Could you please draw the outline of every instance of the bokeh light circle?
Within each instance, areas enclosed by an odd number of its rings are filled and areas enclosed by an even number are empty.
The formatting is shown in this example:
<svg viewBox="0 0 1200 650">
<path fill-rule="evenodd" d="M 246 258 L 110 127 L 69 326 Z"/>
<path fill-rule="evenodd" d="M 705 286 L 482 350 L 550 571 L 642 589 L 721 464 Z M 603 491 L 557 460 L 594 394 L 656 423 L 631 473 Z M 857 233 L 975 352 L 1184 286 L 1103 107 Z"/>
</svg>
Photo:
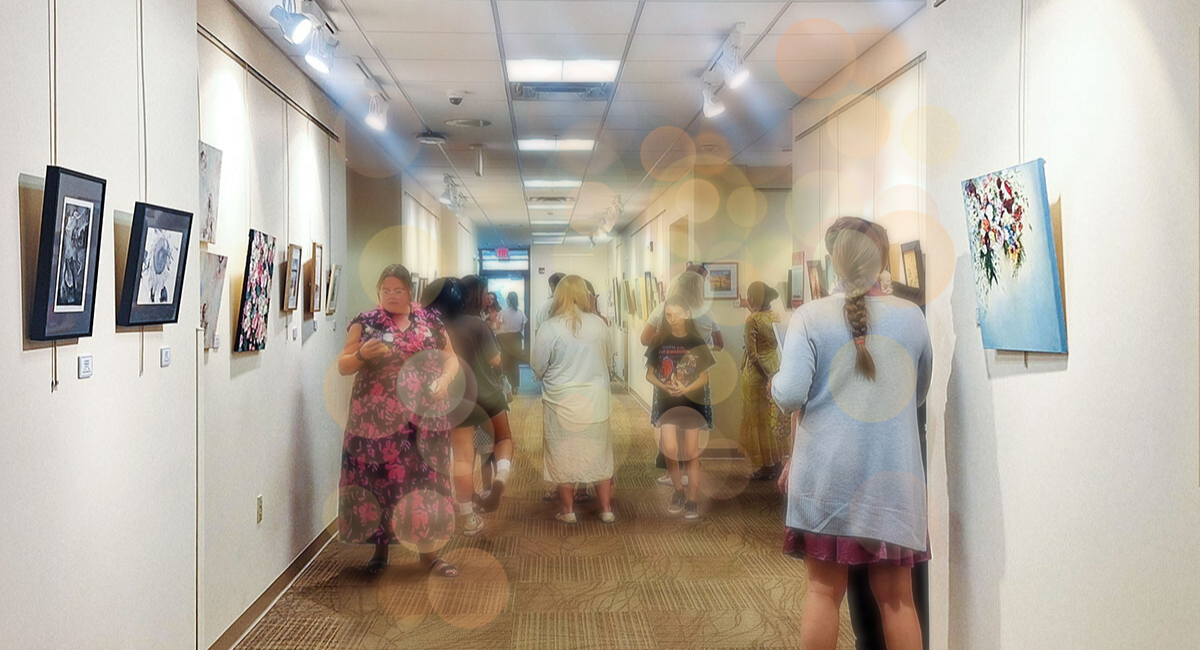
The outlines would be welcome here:
<svg viewBox="0 0 1200 650">
<path fill-rule="evenodd" d="M 324 403 L 328 413 L 337 424 L 340 430 L 345 431 L 348 419 L 350 398 L 354 381 L 354 376 L 342 376 L 338 368 L 338 362 L 336 358 L 327 369 L 323 382 L 323 393 Z"/>
<path fill-rule="evenodd" d="M 403 261 L 405 250 L 414 251 L 418 250 L 435 251 L 440 256 L 442 252 L 437 234 L 418 227 L 403 225 L 384 228 L 371 238 L 364 247 L 358 263 L 359 277 L 364 294 L 372 304 L 378 301 L 377 283 L 383 270 L 390 265 L 404 263 L 406 268 L 412 273 L 421 273 L 421 269 L 413 267 Z M 429 261 L 434 268 L 440 267 L 440 257 Z"/>
<path fill-rule="evenodd" d="M 901 344 L 886 336 L 871 334 L 869 324 L 866 345 L 874 360 L 878 373 L 873 382 L 856 371 L 857 347 L 853 341 L 848 342 L 835 355 L 831 362 L 828 379 L 831 394 L 841 410 L 854 419 L 867 423 L 877 423 L 889 420 L 902 413 L 915 398 L 917 382 L 917 371 L 912 357 Z"/>
<path fill-rule="evenodd" d="M 789 27 L 781 38 L 775 53 L 776 68 L 782 81 L 796 94 L 806 97 L 821 99 L 830 97 L 840 92 L 855 75 L 858 53 L 852 37 L 842 26 L 830 20 L 821 18 L 810 18 L 795 23 Z M 835 61 L 839 70 L 831 79 L 827 74 L 813 75 L 813 60 Z"/>
<path fill-rule="evenodd" d="M 681 462 L 690 460 L 701 455 L 707 447 L 712 437 L 712 432 L 705 422 L 703 416 L 689 407 L 680 406 L 667 409 L 660 417 L 660 424 L 665 432 L 671 430 L 672 425 L 676 433 L 678 444 L 674 453 L 668 453 L 667 449 L 663 449 L 664 456 Z M 697 445 L 694 454 L 687 453 L 684 431 L 688 429 L 698 429 Z"/>
<path fill-rule="evenodd" d="M 676 193 L 676 207 L 679 213 L 689 217 L 692 222 L 699 223 L 707 221 L 717 214 L 720 207 L 720 195 L 716 187 L 709 181 L 699 178 L 692 178 L 681 183 Z"/>
<path fill-rule="evenodd" d="M 710 351 L 717 363 L 708 370 L 709 378 L 709 398 L 711 404 L 716 405 L 726 401 L 734 392 L 738 386 L 740 372 L 737 364 L 727 347 L 719 350 L 710 347 Z M 736 341 L 727 340 L 726 345 L 734 344 Z"/>
<path fill-rule="evenodd" d="M 739 444 L 730 439 L 710 439 L 709 449 L 725 448 L 731 452 L 733 460 L 705 464 L 699 492 L 707 499 L 722 501 L 733 499 L 745 492 L 750 483 L 750 475 L 756 468 L 752 467 L 745 449 Z"/>
<path fill-rule="evenodd" d="M 682 129 L 672 126 L 662 126 L 651 131 L 644 139 L 640 148 L 640 154 L 643 167 L 654 179 L 665 182 L 675 182 L 694 170 L 696 158 L 696 146 L 694 140 Z"/>
<path fill-rule="evenodd" d="M 413 552 L 426 553 L 440 549 L 452 539 L 455 529 L 454 503 L 450 497 L 428 489 L 418 489 L 404 495 L 396 505 L 393 516 L 394 532 L 401 545 Z"/>
<path fill-rule="evenodd" d="M 554 410 L 557 415 L 558 426 L 567 431 L 576 433 L 585 431 L 594 424 L 596 413 L 596 405 L 584 395 L 577 393 L 571 393 L 564 397 L 561 404 L 556 406 Z"/>
<path fill-rule="evenodd" d="M 916 211 L 896 211 L 883 216 L 877 221 L 888 231 L 893 250 L 900 246 L 901 267 L 909 266 L 904 259 L 903 244 L 918 240 L 924 259 L 923 298 L 915 301 L 920 304 L 927 304 L 937 299 L 951 286 L 955 269 L 956 259 L 954 244 L 949 234 L 937 219 Z M 899 273 L 897 269 L 892 269 L 893 283 L 908 280 L 907 273 Z"/>
<path fill-rule="evenodd" d="M 889 502 L 898 501 L 905 504 L 904 509 L 923 513 L 927 511 L 926 483 L 923 479 L 907 472 L 893 471 L 875 473 L 862 483 L 851 499 L 847 516 L 854 520 L 872 517 L 877 510 L 881 498 L 887 498 Z M 862 538 L 860 542 L 868 552 L 877 553 L 880 549 L 879 542 Z M 913 546 L 927 540 L 913 540 Z M 925 533 L 927 537 L 928 523 Z"/>
<path fill-rule="evenodd" d="M 886 109 L 874 96 L 851 95 L 838 100 L 830 111 L 831 114 L 839 113 L 839 129 L 823 130 L 832 147 L 843 155 L 853 158 L 866 158 L 875 155 L 887 142 L 891 133 L 891 119 Z M 869 115 L 870 128 L 844 128 L 847 123 L 863 115 Z"/>
<path fill-rule="evenodd" d="M 957 121 L 949 111 L 939 106 L 928 105 L 917 108 L 905 118 L 901 132 L 904 148 L 913 159 L 926 164 L 934 164 L 944 162 L 952 158 L 957 151 L 960 139 L 960 129 Z M 925 127 L 925 141 L 921 141 L 921 131 L 922 121 Z"/>
<path fill-rule="evenodd" d="M 746 185 L 733 190 L 730 194 L 727 201 L 727 212 L 731 221 L 743 227 L 750 228 L 758 224 L 766 217 L 768 210 L 768 201 L 765 194 L 752 186 Z"/>
<path fill-rule="evenodd" d="M 508 601 L 510 588 L 510 581 L 500 562 L 492 555 L 480 549 L 465 547 L 448 551 L 442 557 L 459 569 L 459 576 L 454 579 L 432 579 L 426 582 L 429 603 L 433 610 L 444 620 L 452 626 L 463 629 L 475 629 L 491 623 L 504 608 Z"/>
<path fill-rule="evenodd" d="M 369 543 L 380 526 L 383 514 L 379 501 L 371 491 L 364 487 L 353 485 L 339 487 L 339 504 L 338 508 L 339 520 L 339 540 L 348 543 Z"/>
</svg>

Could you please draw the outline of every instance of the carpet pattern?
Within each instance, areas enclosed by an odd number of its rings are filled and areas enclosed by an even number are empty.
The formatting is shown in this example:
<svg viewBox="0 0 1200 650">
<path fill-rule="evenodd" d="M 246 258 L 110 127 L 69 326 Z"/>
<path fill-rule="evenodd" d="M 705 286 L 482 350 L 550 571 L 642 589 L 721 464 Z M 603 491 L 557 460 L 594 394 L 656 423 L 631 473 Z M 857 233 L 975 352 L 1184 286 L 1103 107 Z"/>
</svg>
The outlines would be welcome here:
<svg viewBox="0 0 1200 650">
<path fill-rule="evenodd" d="M 570 528 L 553 520 L 558 505 L 543 502 L 541 431 L 542 407 L 533 382 L 527 382 L 510 415 L 518 450 L 503 505 L 487 516 L 484 533 L 476 538 L 454 537 L 443 552 L 463 573 L 455 580 L 429 579 L 411 551 L 393 546 L 389 567 L 374 578 L 361 571 L 372 548 L 330 543 L 237 647 L 242 649 L 605 650 L 797 648 L 805 578 L 803 563 L 781 555 L 782 502 L 773 482 L 749 482 L 745 477 L 753 470 L 743 461 L 716 460 L 703 462 L 703 519 L 692 524 L 665 512 L 670 490 L 653 482 L 662 472 L 653 467 L 656 446 L 645 410 L 628 394 L 615 395 L 613 419 L 617 484 L 613 508 L 619 520 L 612 526 L 600 523 L 593 503 L 576 505 L 580 523 Z M 847 609 L 843 605 L 838 649 L 853 650 L 854 640 Z"/>
</svg>

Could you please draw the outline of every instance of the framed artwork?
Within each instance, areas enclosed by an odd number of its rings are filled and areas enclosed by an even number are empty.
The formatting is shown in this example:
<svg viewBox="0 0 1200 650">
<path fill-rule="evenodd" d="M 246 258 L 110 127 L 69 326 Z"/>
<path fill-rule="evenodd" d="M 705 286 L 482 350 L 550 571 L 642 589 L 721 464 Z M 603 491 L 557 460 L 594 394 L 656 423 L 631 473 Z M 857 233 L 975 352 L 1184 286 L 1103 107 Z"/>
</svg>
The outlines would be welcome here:
<svg viewBox="0 0 1200 650">
<path fill-rule="evenodd" d="M 333 264 L 330 268 L 326 285 L 325 310 L 326 314 L 333 314 L 336 312 L 340 279 L 340 265 Z"/>
<path fill-rule="evenodd" d="M 905 284 L 915 289 L 921 289 L 924 279 L 923 257 L 921 253 L 920 242 L 915 241 L 902 245 L 902 263 L 904 268 Z"/>
<path fill-rule="evenodd" d="M 425 277 L 417 276 L 415 283 L 416 285 L 416 295 L 414 300 L 419 302 L 425 291 L 428 285 L 428 281 Z"/>
<path fill-rule="evenodd" d="M 891 244 L 889 248 L 889 269 L 893 282 L 905 283 L 904 271 L 903 267 L 901 246 L 898 244 Z"/>
<path fill-rule="evenodd" d="M 788 273 L 787 292 L 788 299 L 787 306 L 788 309 L 796 309 L 804 304 L 804 289 L 806 282 L 806 269 L 801 256 L 800 264 L 790 268 Z"/>
<path fill-rule="evenodd" d="M 227 268 L 228 257 L 207 252 L 202 254 L 201 259 L 200 294 L 201 299 L 200 314 L 200 324 L 204 332 L 204 349 L 211 349 L 216 347 L 216 337 L 223 294 L 225 276 Z"/>
<path fill-rule="evenodd" d="M 30 318 L 29 339 L 39 341 L 59 340 L 92 336 L 97 277 L 103 221 L 106 180 L 50 165 L 47 169 L 43 202 L 36 282 Z"/>
<path fill-rule="evenodd" d="M 714 300 L 736 300 L 739 296 L 738 264 L 734 262 L 728 263 L 706 263 L 702 265 L 707 271 L 706 298 Z"/>
<path fill-rule="evenodd" d="M 1046 185 L 1044 159 L 1037 160 L 962 182 L 968 236 L 973 262 L 977 302 L 977 314 L 985 349 L 1064 353 L 1068 351 L 1064 308 L 1052 220 Z"/>
<path fill-rule="evenodd" d="M 210 243 L 215 243 L 215 234 L 218 214 L 222 156 L 221 150 L 201 141 L 199 145 L 199 179 L 200 241 Z"/>
<path fill-rule="evenodd" d="M 307 293 L 308 312 L 315 314 L 320 313 L 322 308 L 322 302 L 324 298 L 324 282 L 325 278 L 323 260 L 323 248 L 321 244 L 314 242 L 312 245 L 312 263 L 311 282 L 310 289 Z"/>
<path fill-rule="evenodd" d="M 302 248 L 297 245 L 289 245 L 287 252 L 283 290 L 283 312 L 293 312 L 298 308 L 299 302 L 302 267 Z"/>
<path fill-rule="evenodd" d="M 837 277 L 830 255 L 825 255 L 826 286 L 830 294 L 833 293 L 838 284 Z"/>
<path fill-rule="evenodd" d="M 270 306 L 270 295 L 275 263 L 275 254 L 276 242 L 275 238 L 257 230 L 250 230 L 245 272 L 237 327 L 235 335 L 234 351 L 239 352 L 257 351 L 265 348 L 267 340 L 267 318 Z"/>
<path fill-rule="evenodd" d="M 662 303 L 666 301 L 665 286 L 663 281 L 658 281 L 657 286 L 659 297 L 659 302 Z"/>
<path fill-rule="evenodd" d="M 818 261 L 807 261 L 807 268 L 809 280 L 810 297 L 814 300 L 829 296 L 828 290 L 825 284 L 827 280 L 822 262 Z"/>
<path fill-rule="evenodd" d="M 135 207 L 121 300 L 117 313 L 117 323 L 125 327 L 177 322 L 183 289 L 193 214 L 159 206 L 138 202 Z"/>
</svg>

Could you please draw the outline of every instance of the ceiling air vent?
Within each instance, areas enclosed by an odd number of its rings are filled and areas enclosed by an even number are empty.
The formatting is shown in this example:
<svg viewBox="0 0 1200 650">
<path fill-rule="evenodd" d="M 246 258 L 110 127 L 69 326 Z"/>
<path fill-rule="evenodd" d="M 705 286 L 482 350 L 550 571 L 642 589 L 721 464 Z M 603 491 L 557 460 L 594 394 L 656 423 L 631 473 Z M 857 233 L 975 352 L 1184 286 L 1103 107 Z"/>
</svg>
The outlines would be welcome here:
<svg viewBox="0 0 1200 650">
<path fill-rule="evenodd" d="M 612 95 L 614 84 L 609 82 L 514 82 L 510 84 L 514 101 L 607 101 Z"/>
<path fill-rule="evenodd" d="M 535 196 L 528 199 L 530 207 L 541 207 L 549 209 L 557 207 L 569 205 L 572 201 L 570 197 L 564 196 Z"/>
</svg>

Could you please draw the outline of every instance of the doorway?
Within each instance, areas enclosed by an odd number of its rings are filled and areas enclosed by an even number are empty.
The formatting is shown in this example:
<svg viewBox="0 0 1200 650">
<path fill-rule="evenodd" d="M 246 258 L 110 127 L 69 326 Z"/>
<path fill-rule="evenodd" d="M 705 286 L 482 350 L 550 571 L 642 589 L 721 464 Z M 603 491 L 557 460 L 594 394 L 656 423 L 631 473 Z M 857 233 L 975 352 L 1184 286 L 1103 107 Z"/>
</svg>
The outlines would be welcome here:
<svg viewBox="0 0 1200 650">
<path fill-rule="evenodd" d="M 518 302 L 518 309 L 524 313 L 527 323 L 521 340 L 523 348 L 519 351 L 513 350 L 514 356 L 518 356 L 520 365 L 527 365 L 529 360 L 532 311 L 530 303 L 531 293 L 530 288 L 529 249 L 480 249 L 480 276 L 485 282 L 489 292 L 496 294 L 501 309 L 506 308 L 508 296 L 512 293 L 516 294 Z"/>
</svg>

